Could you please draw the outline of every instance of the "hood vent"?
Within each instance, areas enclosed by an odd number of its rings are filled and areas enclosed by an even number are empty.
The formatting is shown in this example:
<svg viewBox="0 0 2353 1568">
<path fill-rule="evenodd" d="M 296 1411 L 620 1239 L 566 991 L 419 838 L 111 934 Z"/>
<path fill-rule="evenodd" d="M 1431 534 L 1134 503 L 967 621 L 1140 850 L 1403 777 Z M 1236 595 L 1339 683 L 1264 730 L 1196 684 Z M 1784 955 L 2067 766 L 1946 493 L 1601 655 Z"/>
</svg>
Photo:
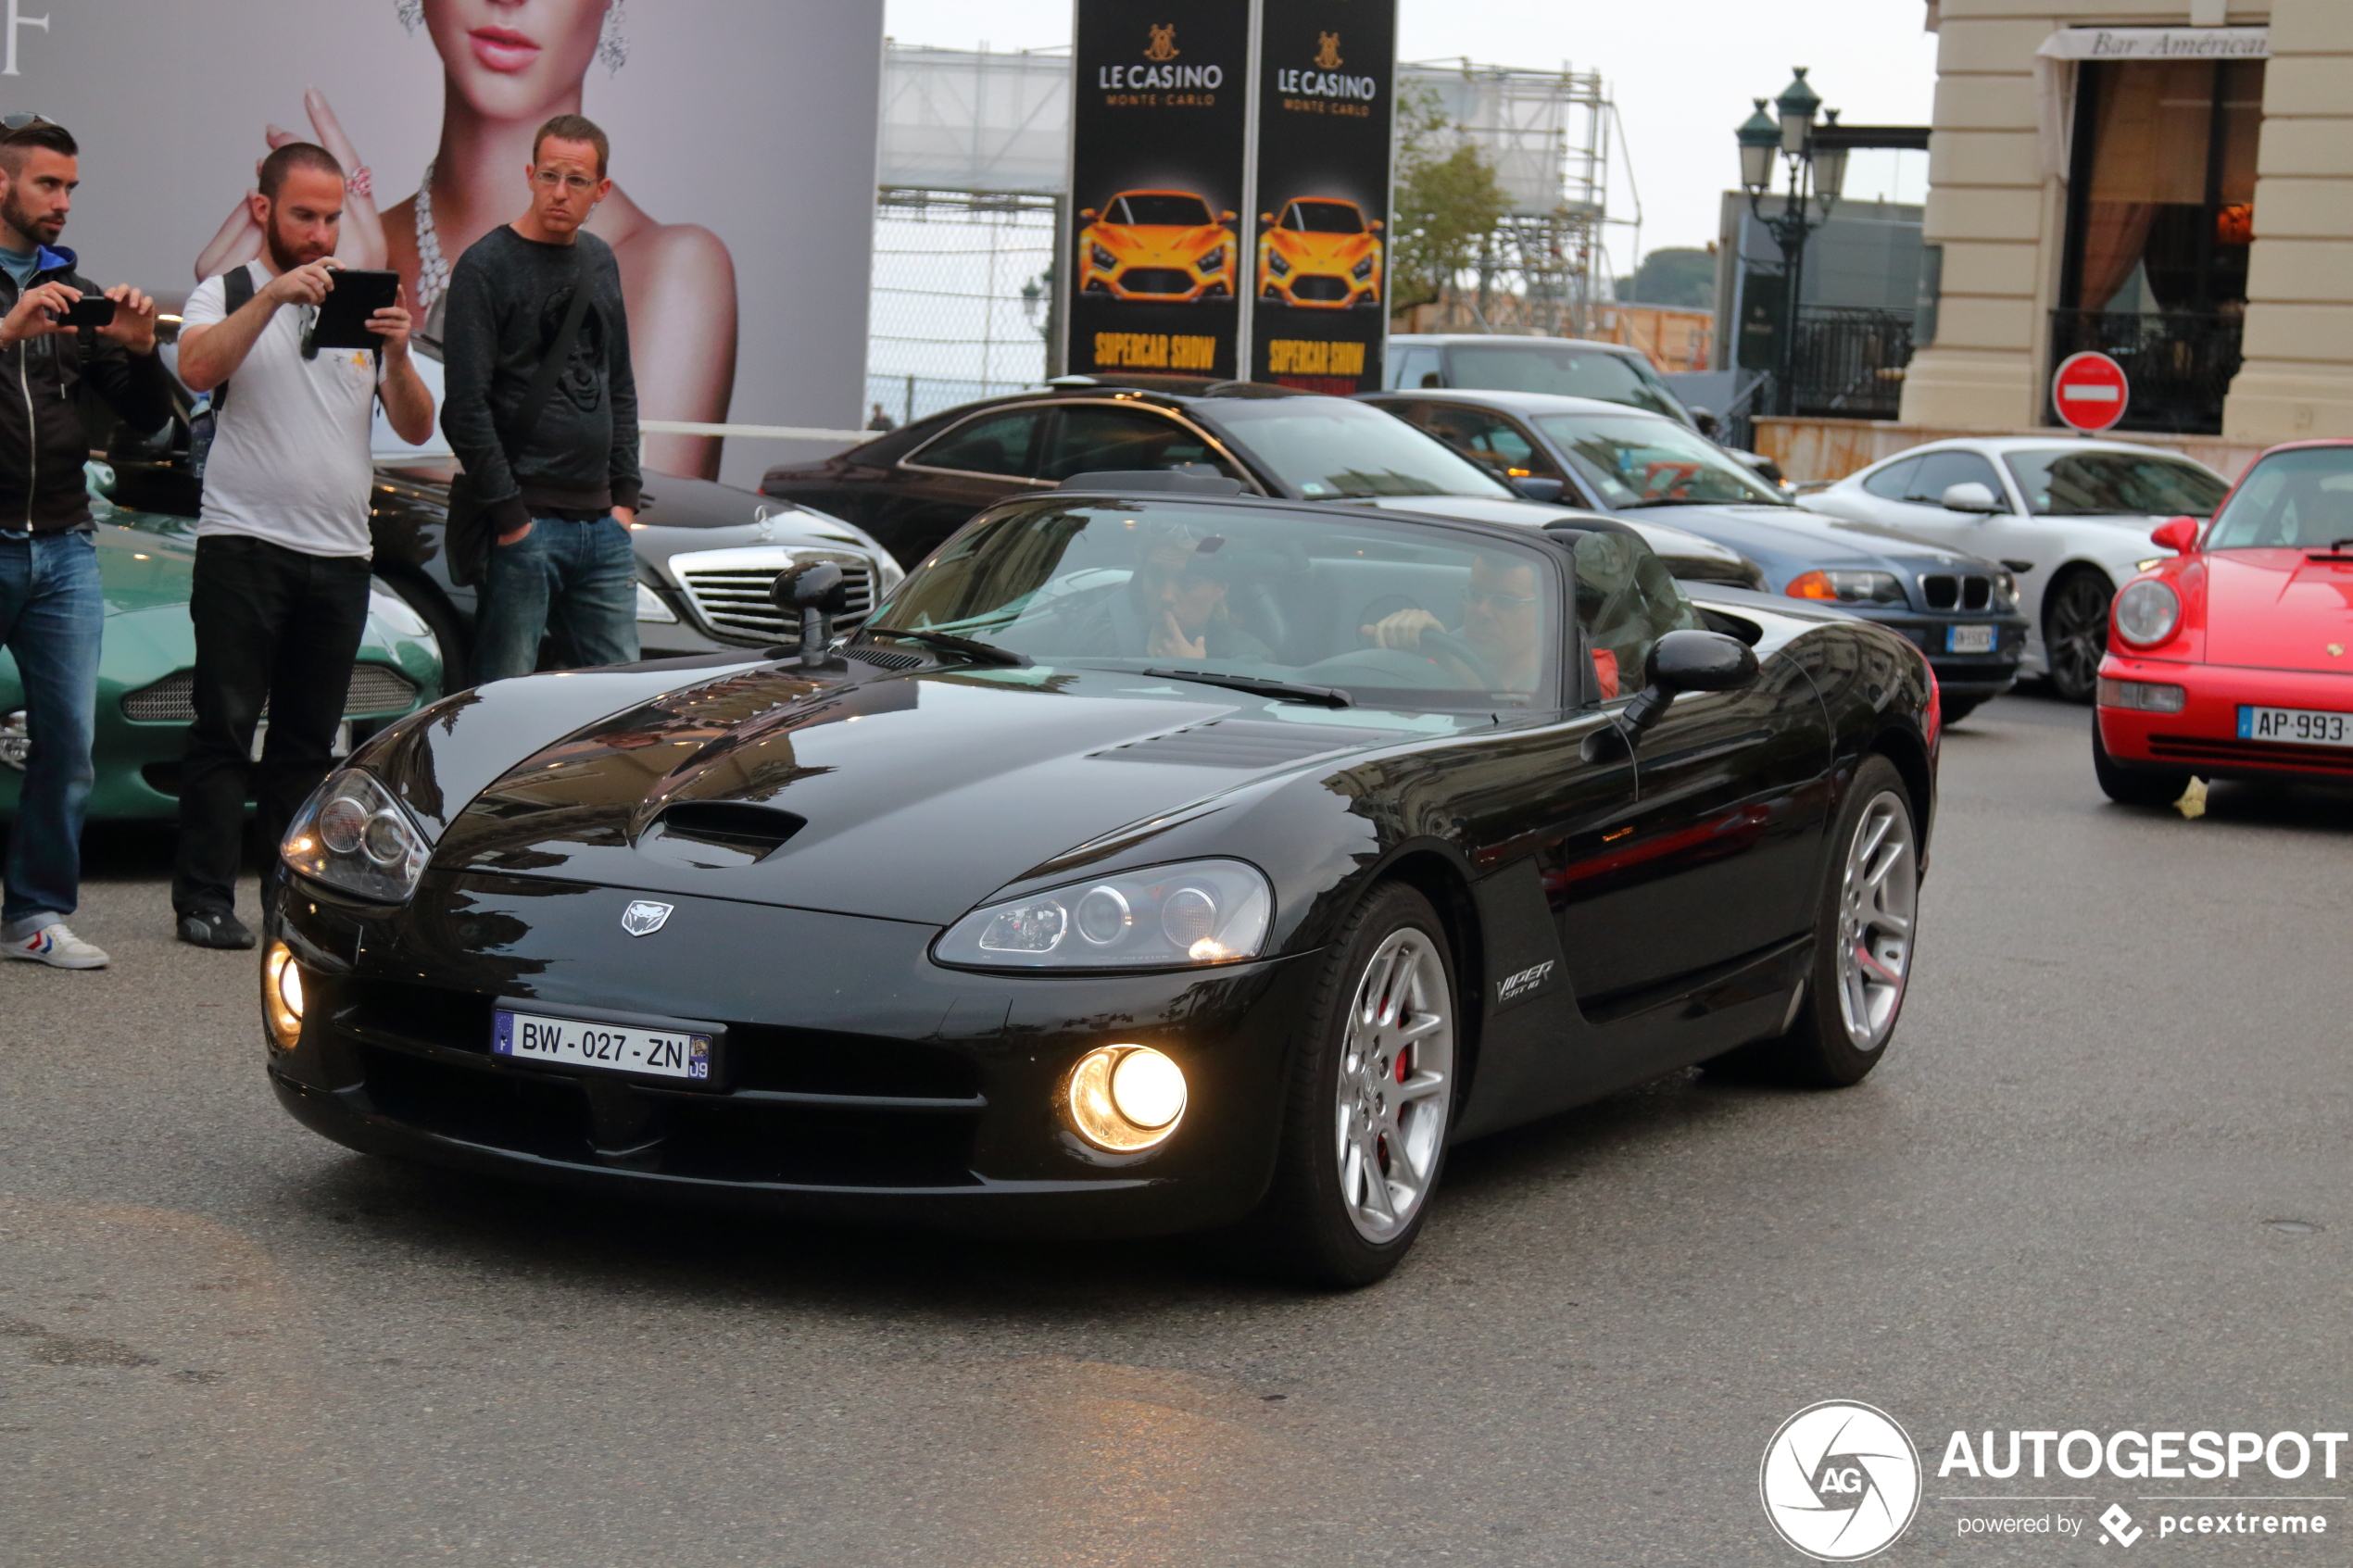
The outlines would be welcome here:
<svg viewBox="0 0 2353 1568">
<path fill-rule="evenodd" d="M 696 801 L 676 804 L 666 809 L 638 841 L 638 851 L 671 863 L 704 869 L 728 869 L 754 864 L 766 858 L 808 824 L 803 817 L 765 807 L 728 801 Z"/>
<path fill-rule="evenodd" d="M 1397 737 L 1386 731 L 1223 718 L 1088 754 L 1092 759 L 1242 770 L 1267 769 Z"/>
</svg>

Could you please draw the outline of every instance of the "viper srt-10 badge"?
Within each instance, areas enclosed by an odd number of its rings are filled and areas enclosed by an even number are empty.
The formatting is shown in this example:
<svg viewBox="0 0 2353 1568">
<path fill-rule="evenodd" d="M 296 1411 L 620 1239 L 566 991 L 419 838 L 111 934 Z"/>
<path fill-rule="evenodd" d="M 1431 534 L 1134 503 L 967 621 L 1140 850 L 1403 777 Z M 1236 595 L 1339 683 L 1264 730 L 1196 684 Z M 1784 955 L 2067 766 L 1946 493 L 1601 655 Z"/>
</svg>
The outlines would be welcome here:
<svg viewBox="0 0 2353 1568">
<path fill-rule="evenodd" d="M 641 937 L 659 932 L 673 910 L 673 906 L 661 902 L 641 900 L 633 902 L 624 909 L 621 923 L 629 935 Z"/>
</svg>

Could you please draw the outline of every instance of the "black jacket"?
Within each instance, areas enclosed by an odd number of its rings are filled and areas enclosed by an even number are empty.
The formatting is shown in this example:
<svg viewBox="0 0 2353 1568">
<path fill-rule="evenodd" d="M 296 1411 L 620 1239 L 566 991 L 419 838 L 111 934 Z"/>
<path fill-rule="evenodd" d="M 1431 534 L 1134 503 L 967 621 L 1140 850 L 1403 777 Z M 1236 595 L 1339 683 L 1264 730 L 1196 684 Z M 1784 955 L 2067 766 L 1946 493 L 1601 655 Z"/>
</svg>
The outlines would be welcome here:
<svg viewBox="0 0 2353 1568">
<path fill-rule="evenodd" d="M 157 354 L 135 355 L 93 331 L 44 334 L 0 350 L 0 528 L 57 533 L 85 528 L 92 522 L 83 468 L 91 455 L 90 438 L 76 408 L 83 379 L 134 430 L 144 433 L 161 430 L 174 412 L 169 377 Z M 31 284 L 59 281 L 91 297 L 103 291 L 77 271 L 74 252 L 44 246 Z M 14 308 L 21 294 L 13 277 L 0 270 L 0 315 Z"/>
</svg>

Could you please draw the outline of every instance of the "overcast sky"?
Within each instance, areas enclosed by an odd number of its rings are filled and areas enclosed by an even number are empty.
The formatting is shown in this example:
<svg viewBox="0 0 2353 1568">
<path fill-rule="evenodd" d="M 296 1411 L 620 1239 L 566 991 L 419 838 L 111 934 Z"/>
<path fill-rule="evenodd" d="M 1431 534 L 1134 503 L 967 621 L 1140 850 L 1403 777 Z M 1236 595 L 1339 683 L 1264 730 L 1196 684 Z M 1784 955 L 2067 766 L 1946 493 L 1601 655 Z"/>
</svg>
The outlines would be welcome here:
<svg viewBox="0 0 2353 1568">
<path fill-rule="evenodd" d="M 1935 39 L 1923 31 L 1924 0 L 1673 0 L 1666 5 L 1611 0 L 1401 0 L 1401 56 L 1407 59 L 1469 57 L 1477 63 L 1543 69 L 1599 70 L 1615 94 L 1643 212 L 1642 248 L 1705 245 L 1717 235 L 1718 193 L 1738 182 L 1734 132 L 1757 96 L 1774 96 L 1788 82 L 1792 66 L 1807 66 L 1821 95 L 1851 124 L 1927 124 L 1932 108 Z M 1072 0 L 887 0 L 887 31 L 901 43 L 1015 49 L 1068 43 Z M 1925 158 L 1907 155 L 1869 165 L 1859 157 L 1848 182 L 1849 194 L 1867 196 L 1900 180 L 1902 199 L 1919 200 Z M 1611 236 L 1612 258 L 1622 271 L 1632 262 L 1630 231 L 1616 230 Z M 1622 176 L 1613 173 L 1612 212 L 1630 218 L 1634 206 Z"/>
</svg>

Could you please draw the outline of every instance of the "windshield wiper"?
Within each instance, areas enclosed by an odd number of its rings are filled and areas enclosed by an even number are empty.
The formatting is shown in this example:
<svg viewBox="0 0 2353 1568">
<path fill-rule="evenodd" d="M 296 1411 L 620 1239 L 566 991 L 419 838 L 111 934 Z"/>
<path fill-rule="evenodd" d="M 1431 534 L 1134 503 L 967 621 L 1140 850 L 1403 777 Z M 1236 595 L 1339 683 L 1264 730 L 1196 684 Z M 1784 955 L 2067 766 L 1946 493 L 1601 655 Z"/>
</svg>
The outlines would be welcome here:
<svg viewBox="0 0 2353 1568">
<path fill-rule="evenodd" d="M 1034 663 L 1028 656 L 993 645 L 950 633 L 923 629 L 870 627 L 863 629 L 861 634 L 869 637 L 889 637 L 914 642 L 944 651 L 959 654 L 976 663 L 1003 668 L 1028 668 Z"/>
<path fill-rule="evenodd" d="M 1617 509 L 1623 510 L 1667 507 L 1730 505 L 1786 504 L 1776 501 L 1767 501 L 1760 496 L 1738 500 L 1723 500 L 1696 497 L 1655 497 L 1629 502 Z"/>
<path fill-rule="evenodd" d="M 1337 709 L 1353 707 L 1353 697 L 1344 690 L 1240 674 L 1195 671 L 1167 667 L 1144 668 L 1139 674 L 1189 681 L 1310 705 Z"/>
</svg>

